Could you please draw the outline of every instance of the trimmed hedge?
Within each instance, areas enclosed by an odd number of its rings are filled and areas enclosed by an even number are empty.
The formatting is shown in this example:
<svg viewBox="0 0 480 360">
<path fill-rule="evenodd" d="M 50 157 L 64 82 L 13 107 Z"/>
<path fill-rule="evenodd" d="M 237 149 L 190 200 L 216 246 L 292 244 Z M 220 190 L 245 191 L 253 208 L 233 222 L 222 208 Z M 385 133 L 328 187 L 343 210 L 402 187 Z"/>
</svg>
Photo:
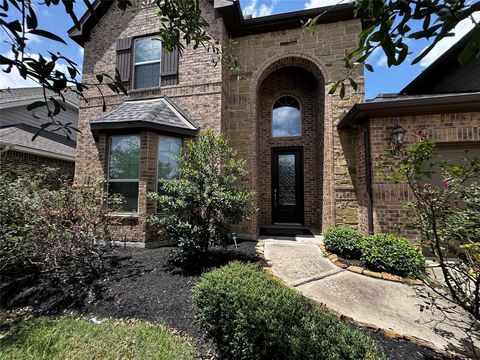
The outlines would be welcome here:
<svg viewBox="0 0 480 360">
<path fill-rule="evenodd" d="M 198 320 L 215 339 L 221 352 L 229 359 L 278 359 L 355 360 L 366 359 L 373 360 L 385 358 L 378 346 L 367 336 L 358 330 L 349 327 L 331 314 L 317 307 L 309 300 L 297 292 L 285 286 L 258 269 L 255 265 L 233 262 L 226 266 L 203 275 L 192 291 L 197 310 Z"/>
<path fill-rule="evenodd" d="M 326 250 L 341 256 L 347 259 L 360 259 L 362 252 L 362 241 L 364 240 L 364 236 L 356 230 L 346 226 L 332 226 L 324 233 L 324 242 Z"/>
<path fill-rule="evenodd" d="M 362 260 L 366 262 L 367 267 L 375 271 L 383 271 L 401 276 L 413 278 L 417 278 L 424 274 L 426 266 L 425 259 L 421 251 L 412 245 L 410 241 L 403 237 L 395 236 L 391 234 L 386 234 L 380 233 L 366 237 L 363 243 L 362 254 Z"/>
</svg>

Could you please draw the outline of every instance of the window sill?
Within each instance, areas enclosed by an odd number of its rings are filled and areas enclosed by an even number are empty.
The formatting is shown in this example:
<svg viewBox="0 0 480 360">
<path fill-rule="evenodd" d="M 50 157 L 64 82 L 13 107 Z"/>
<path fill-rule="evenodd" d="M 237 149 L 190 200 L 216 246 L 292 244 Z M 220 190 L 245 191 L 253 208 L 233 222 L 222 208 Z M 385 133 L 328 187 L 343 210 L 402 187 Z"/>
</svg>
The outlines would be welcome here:
<svg viewBox="0 0 480 360">
<path fill-rule="evenodd" d="M 112 212 L 108 213 L 108 216 L 112 217 L 123 218 L 139 218 L 139 216 L 138 212 Z"/>
</svg>

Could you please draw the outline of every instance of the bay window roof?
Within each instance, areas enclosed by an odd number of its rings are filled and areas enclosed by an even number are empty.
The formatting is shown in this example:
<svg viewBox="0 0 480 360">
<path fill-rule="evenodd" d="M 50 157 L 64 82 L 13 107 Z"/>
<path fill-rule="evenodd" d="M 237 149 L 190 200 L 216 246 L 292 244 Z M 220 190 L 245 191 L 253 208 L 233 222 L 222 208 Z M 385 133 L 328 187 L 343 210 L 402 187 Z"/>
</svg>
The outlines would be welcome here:
<svg viewBox="0 0 480 360">
<path fill-rule="evenodd" d="M 95 136 L 100 132 L 120 130 L 147 130 L 177 134 L 188 136 L 195 136 L 199 129 L 199 126 L 169 98 L 164 96 L 153 98 L 128 99 L 114 110 L 91 122 L 91 129 Z"/>
</svg>

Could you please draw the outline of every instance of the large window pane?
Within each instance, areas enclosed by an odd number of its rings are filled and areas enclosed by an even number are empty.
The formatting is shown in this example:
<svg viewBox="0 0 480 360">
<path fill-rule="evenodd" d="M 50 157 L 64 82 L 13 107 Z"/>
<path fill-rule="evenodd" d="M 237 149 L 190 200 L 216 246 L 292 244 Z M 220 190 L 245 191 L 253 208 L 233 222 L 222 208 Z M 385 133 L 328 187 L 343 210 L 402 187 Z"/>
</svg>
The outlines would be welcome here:
<svg viewBox="0 0 480 360">
<path fill-rule="evenodd" d="M 123 200 L 121 210 L 129 212 L 137 212 L 138 196 L 139 162 L 140 154 L 140 137 L 136 136 L 112 136 L 110 143 L 108 182 L 108 191 L 109 195 L 117 194 L 122 196 Z"/>
<path fill-rule="evenodd" d="M 138 204 L 138 181 L 136 182 L 109 182 L 109 195 L 121 195 L 123 200 L 121 210 L 127 212 L 136 212 Z"/>
<path fill-rule="evenodd" d="M 177 158 L 181 155 L 182 139 L 178 138 L 171 137 L 165 136 L 159 136 L 158 155 L 158 179 L 170 180 L 178 178 L 179 175 L 177 170 L 178 166 Z"/>
<path fill-rule="evenodd" d="M 135 66 L 134 83 L 134 88 L 138 89 L 139 88 L 158 87 L 160 82 L 160 63 L 151 63 L 153 64 L 137 65 Z"/>
<path fill-rule="evenodd" d="M 151 61 L 160 60 L 161 52 L 161 42 L 159 38 L 153 37 L 149 37 L 147 38 L 140 38 L 135 41 L 135 63 L 146 62 Z"/>
<path fill-rule="evenodd" d="M 288 96 L 283 96 L 276 101 L 273 107 L 272 116 L 272 137 L 282 137 L 301 136 L 301 116 L 300 105 L 294 97 Z"/>
<path fill-rule="evenodd" d="M 140 145 L 140 138 L 137 136 L 113 136 L 111 139 L 110 155 L 109 170 L 109 179 L 138 179 L 139 169 Z"/>
</svg>

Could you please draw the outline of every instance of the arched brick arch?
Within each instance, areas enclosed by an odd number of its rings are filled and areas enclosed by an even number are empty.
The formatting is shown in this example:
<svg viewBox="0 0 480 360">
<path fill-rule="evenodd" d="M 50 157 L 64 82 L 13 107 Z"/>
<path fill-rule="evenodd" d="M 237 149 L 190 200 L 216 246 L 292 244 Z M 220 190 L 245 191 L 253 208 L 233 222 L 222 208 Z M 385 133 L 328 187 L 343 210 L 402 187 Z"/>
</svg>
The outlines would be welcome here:
<svg viewBox="0 0 480 360">
<path fill-rule="evenodd" d="M 259 122 L 259 92 L 261 84 L 272 74 L 278 70 L 289 67 L 295 67 L 303 69 L 310 73 L 318 82 L 318 86 L 321 91 L 318 99 L 322 114 L 322 126 L 324 129 L 321 133 L 321 138 L 317 139 L 322 143 L 322 154 L 323 152 L 323 144 L 328 144 L 330 140 L 329 119 L 331 118 L 329 102 L 329 96 L 326 95 L 325 87 L 331 82 L 331 77 L 327 69 L 318 58 L 316 58 L 302 52 L 288 52 L 270 58 L 266 61 L 253 72 L 250 84 L 249 100 L 248 104 L 250 117 L 252 120 L 252 131 L 255 136 L 251 139 L 255 144 L 255 149 L 252 161 L 252 167 L 258 171 L 260 163 L 258 163 L 259 142 L 263 140 L 259 138 L 259 132 L 258 128 Z M 324 157 L 329 157 L 330 155 L 326 153 L 319 155 L 321 158 L 323 173 L 320 185 L 319 196 L 323 196 L 330 192 L 328 186 L 331 182 L 328 176 L 332 173 L 327 168 L 323 168 Z M 322 227 L 326 213 L 329 213 L 330 204 L 323 203 L 322 199 L 319 199 L 319 226 Z M 260 188 L 259 182 L 260 173 L 256 173 L 255 179 L 257 191 Z M 253 223 L 254 228 L 260 225 L 258 217 Z"/>
</svg>

